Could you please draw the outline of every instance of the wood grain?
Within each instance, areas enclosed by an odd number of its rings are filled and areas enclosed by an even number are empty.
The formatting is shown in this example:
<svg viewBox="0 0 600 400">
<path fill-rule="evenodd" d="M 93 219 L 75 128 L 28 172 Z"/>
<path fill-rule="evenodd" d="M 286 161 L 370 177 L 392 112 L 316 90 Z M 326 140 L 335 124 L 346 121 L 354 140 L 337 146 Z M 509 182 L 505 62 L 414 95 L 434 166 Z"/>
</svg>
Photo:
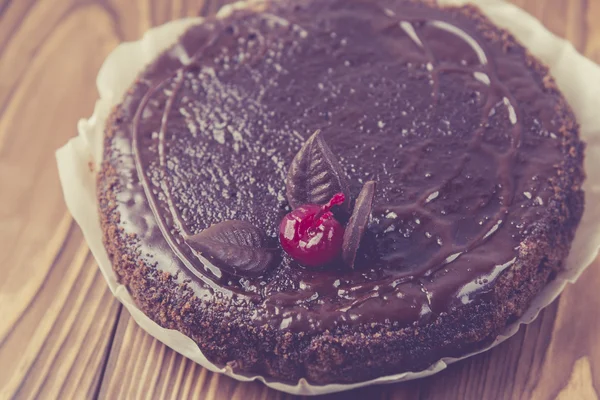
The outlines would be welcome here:
<svg viewBox="0 0 600 400">
<path fill-rule="evenodd" d="M 240 383 L 222 375 L 213 374 L 162 345 L 141 330 L 113 298 L 99 272 L 79 230 L 66 211 L 55 166 L 54 151 L 75 134 L 76 119 L 90 114 L 96 97 L 95 76 L 106 55 L 121 41 L 138 39 L 147 28 L 184 16 L 215 14 L 222 0 L 0 0 L 0 273 L 0 398 L 121 399 L 293 399 L 257 383 Z M 367 398 L 372 399 L 598 399 L 600 391 L 600 295 L 600 261 L 593 266 L 531 325 L 521 329 L 517 335 L 493 350 L 456 365 L 431 378 L 400 384 L 369 388 L 322 397 L 329 399 Z M 540 19 L 551 31 L 566 38 L 590 58 L 600 63 L 600 0 L 517 0 L 513 1 Z"/>
</svg>

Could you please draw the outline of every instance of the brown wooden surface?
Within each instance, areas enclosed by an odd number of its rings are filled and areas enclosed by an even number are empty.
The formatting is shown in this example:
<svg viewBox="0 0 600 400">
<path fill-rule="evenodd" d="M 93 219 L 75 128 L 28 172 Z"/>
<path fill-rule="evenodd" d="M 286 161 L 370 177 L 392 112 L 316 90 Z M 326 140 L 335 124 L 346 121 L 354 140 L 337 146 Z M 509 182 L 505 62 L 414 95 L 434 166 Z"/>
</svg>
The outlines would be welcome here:
<svg viewBox="0 0 600 400">
<path fill-rule="evenodd" d="M 0 0 L 0 398 L 99 398 L 293 399 L 257 383 L 242 383 L 209 372 L 165 347 L 142 331 L 111 296 L 78 229 L 65 209 L 55 164 L 54 151 L 76 133 L 77 118 L 90 115 L 96 98 L 95 77 L 105 56 L 121 41 L 138 39 L 147 28 L 182 16 L 215 13 L 220 1 L 200 0 Z M 600 261 L 591 268 L 533 323 L 508 341 L 489 352 L 453 366 L 431 378 L 400 384 L 368 388 L 327 397 L 334 399 L 511 399 L 597 399 L 600 391 Z M 566 38 L 589 57 L 600 63 L 600 0 L 514 0 L 542 20 L 549 29 Z"/>
</svg>

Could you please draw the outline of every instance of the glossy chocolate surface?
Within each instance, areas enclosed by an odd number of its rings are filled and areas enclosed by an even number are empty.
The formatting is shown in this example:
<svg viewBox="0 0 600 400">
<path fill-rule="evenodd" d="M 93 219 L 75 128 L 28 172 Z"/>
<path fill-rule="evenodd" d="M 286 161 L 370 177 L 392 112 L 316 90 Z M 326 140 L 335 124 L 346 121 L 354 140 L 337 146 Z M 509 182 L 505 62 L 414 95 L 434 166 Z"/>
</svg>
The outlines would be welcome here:
<svg viewBox="0 0 600 400">
<path fill-rule="evenodd" d="M 262 12 L 239 11 L 222 20 L 214 20 L 189 30 L 178 44 L 151 65 L 125 100 L 124 109 L 134 122 L 115 132 L 110 141 L 121 179 L 118 209 L 125 232 L 136 234 L 140 252 L 147 262 L 189 284 L 199 298 L 226 297 L 241 304 L 253 304 L 253 322 L 295 330 L 323 330 L 341 324 L 391 321 L 402 325 L 430 318 L 456 305 L 476 301 L 501 273 L 517 261 L 517 249 L 531 227 L 543 218 L 551 192 L 548 180 L 565 157 L 553 112 L 555 101 L 525 64 L 522 50 L 512 52 L 479 36 L 472 22 L 455 11 L 447 12 L 401 1 L 318 0 L 271 4 Z M 240 278 L 229 274 L 193 254 L 185 239 L 228 218 L 247 221 L 266 232 L 275 244 L 279 221 L 290 210 L 285 195 L 285 179 L 288 167 L 305 139 L 318 129 L 346 170 L 354 198 L 369 179 L 377 182 L 372 218 L 362 241 L 354 270 L 333 264 L 319 270 L 306 270 L 282 252 L 281 262 L 258 278 Z"/>
</svg>

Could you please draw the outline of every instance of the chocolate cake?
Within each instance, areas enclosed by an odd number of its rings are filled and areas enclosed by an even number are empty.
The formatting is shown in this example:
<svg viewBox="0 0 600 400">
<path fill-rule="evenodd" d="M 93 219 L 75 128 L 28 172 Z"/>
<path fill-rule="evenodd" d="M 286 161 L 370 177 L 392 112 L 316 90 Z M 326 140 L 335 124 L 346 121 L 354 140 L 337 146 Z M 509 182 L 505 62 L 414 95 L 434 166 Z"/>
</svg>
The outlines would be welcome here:
<svg viewBox="0 0 600 400">
<path fill-rule="evenodd" d="M 104 158 L 98 180 L 98 198 L 105 245 L 118 276 L 143 311 L 161 326 L 180 331 L 194 340 L 205 355 L 217 365 L 230 365 L 236 373 L 260 374 L 272 380 L 294 382 L 303 377 L 313 384 L 357 382 L 400 372 L 422 370 L 443 357 L 457 357 L 485 347 L 528 308 L 533 298 L 562 268 L 583 209 L 583 150 L 574 116 L 546 68 L 507 32 L 495 26 L 474 7 L 444 8 L 429 3 L 405 0 L 275 0 L 251 3 L 220 18 L 210 18 L 194 26 L 140 74 L 106 125 Z"/>
</svg>

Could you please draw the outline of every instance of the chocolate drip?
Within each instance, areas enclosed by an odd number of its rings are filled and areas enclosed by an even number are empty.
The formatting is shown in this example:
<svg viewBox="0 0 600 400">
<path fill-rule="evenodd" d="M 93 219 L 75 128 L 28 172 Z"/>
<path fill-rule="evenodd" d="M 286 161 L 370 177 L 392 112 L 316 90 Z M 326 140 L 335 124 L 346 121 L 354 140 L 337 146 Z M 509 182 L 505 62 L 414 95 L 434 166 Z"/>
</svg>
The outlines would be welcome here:
<svg viewBox="0 0 600 400">
<path fill-rule="evenodd" d="M 516 109 L 513 105 L 516 101 L 502 82 L 498 79 L 493 59 L 481 43 L 460 28 L 445 21 L 427 21 L 417 20 L 400 20 L 398 23 L 418 47 L 422 48 L 428 59 L 427 68 L 431 73 L 433 84 L 433 93 L 434 105 L 437 105 L 439 86 L 439 73 L 450 71 L 471 75 L 489 87 L 478 127 L 466 143 L 467 151 L 460 157 L 456 167 L 443 181 L 432 188 L 424 188 L 424 192 L 414 204 L 407 206 L 379 206 L 378 211 L 392 212 L 403 218 L 418 215 L 429 218 L 439 227 L 439 239 L 442 248 L 436 256 L 432 257 L 417 269 L 395 277 L 396 279 L 411 278 L 421 275 L 426 277 L 480 244 L 494 232 L 502 224 L 514 197 L 513 168 L 521 138 L 521 127 Z M 427 210 L 427 204 L 435 200 L 448 184 L 462 173 L 471 152 L 483 151 L 498 163 L 498 172 L 501 206 L 489 221 L 484 224 L 481 230 L 464 245 L 456 246 L 453 236 L 454 224 L 442 216 L 435 216 Z M 459 37 L 473 49 L 480 63 L 471 67 L 442 65 L 438 66 L 434 56 L 426 41 L 414 29 L 412 22 L 427 24 Z M 494 149 L 487 148 L 483 143 L 485 128 L 489 121 L 490 112 L 500 97 L 508 109 L 511 126 L 510 131 L 511 135 L 510 148 L 500 154 Z M 390 257 L 387 262 L 395 262 L 394 257 Z"/>
</svg>

